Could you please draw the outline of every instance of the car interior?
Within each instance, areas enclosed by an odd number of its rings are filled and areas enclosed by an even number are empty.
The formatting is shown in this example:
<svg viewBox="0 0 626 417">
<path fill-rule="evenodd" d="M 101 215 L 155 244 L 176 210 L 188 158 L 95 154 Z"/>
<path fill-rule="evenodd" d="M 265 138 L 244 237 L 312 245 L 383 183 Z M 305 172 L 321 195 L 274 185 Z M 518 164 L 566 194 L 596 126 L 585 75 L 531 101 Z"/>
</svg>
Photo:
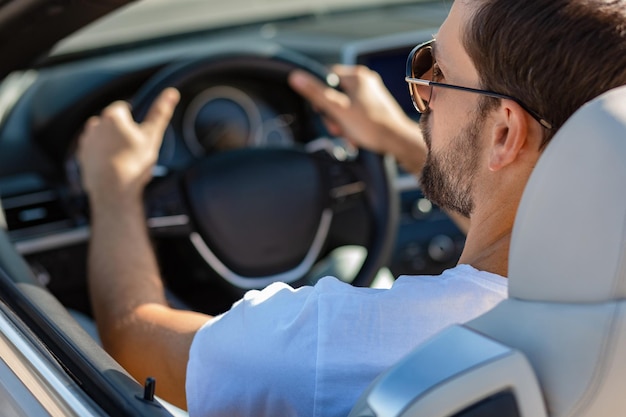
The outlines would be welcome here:
<svg viewBox="0 0 626 417">
<path fill-rule="evenodd" d="M 179 87 L 183 98 L 165 135 L 154 180 L 146 193 L 146 210 L 164 278 L 174 303 L 211 314 L 223 312 L 247 290 L 280 280 L 295 285 L 309 284 L 328 273 L 360 286 L 369 286 L 382 266 L 388 275 L 435 274 L 455 263 L 464 245 L 464 235 L 450 218 L 421 195 L 416 179 L 390 160 L 354 150 L 340 139 L 329 137 L 318 114 L 286 85 L 286 73 L 301 67 L 328 81 L 327 67 L 333 63 L 362 64 L 378 71 L 406 112 L 417 118 L 402 78 L 396 74 L 411 47 L 430 36 L 448 12 L 445 5 L 427 2 L 384 8 L 295 18 L 272 23 L 271 37 L 266 23 L 105 48 L 78 55 L 69 40 L 32 70 L 12 73 L 6 83 L 7 97 L 19 97 L 4 114 L 0 147 L 0 190 L 11 240 L 44 285 L 67 307 L 87 315 L 91 314 L 85 287 L 85 263 L 89 229 L 89 212 L 75 156 L 75 143 L 85 121 L 114 99 L 130 100 L 139 119 L 155 96 L 166 84 Z M 356 27 L 383 16 L 391 21 L 369 33 L 356 32 Z M 220 201 L 196 197 L 205 192 L 220 195 Z M 357 252 L 345 248 L 366 248 L 365 262 Z M 220 172 L 219 181 L 208 179 L 215 170 Z M 408 11 L 416 17 L 405 23 Z M 283 172 L 271 168 L 280 164 Z M 321 40 L 311 46 L 311 38 Z"/>
<path fill-rule="evenodd" d="M 0 195 L 8 229 L 0 236 L 0 291 L 5 313 L 29 334 L 25 343 L 34 345 L 33 359 L 50 363 L 50 372 L 84 401 L 113 415 L 153 415 L 155 402 L 142 402 L 144 381 L 136 382 L 97 345 L 97 335 L 86 333 L 91 313 L 85 278 L 89 235 L 89 209 L 75 155 L 76 141 L 86 120 L 114 100 L 128 100 L 138 121 L 154 96 L 166 85 L 178 86 L 183 98 L 166 133 L 145 201 L 148 225 L 172 306 L 214 314 L 223 312 L 246 291 L 280 280 L 295 286 L 311 284 L 328 273 L 359 286 L 389 286 L 398 275 L 436 273 L 455 264 L 464 244 L 464 235 L 447 215 L 422 196 L 415 178 L 397 166 L 392 159 L 356 150 L 340 138 L 329 136 L 316 110 L 287 86 L 286 75 L 296 67 L 311 72 L 330 85 L 337 85 L 327 68 L 334 63 L 363 64 L 376 70 L 405 110 L 415 117 L 403 78 L 404 61 L 411 48 L 431 36 L 447 14 L 448 6 L 439 2 L 402 2 L 382 7 L 375 5 L 252 20 L 240 24 L 188 29 L 171 34 L 150 22 L 132 20 L 153 18 L 151 9 L 108 18 L 107 14 L 128 2 L 123 1 L 62 3 L 9 1 L 0 4 L 1 39 L 20 39 L 18 48 L 14 42 L 0 42 L 2 53 L 0 95 Z M 173 22 L 180 7 L 168 2 L 151 1 L 156 13 Z M 129 42 L 126 37 L 151 25 L 152 34 Z M 103 16 L 92 29 L 66 37 L 89 22 Z M 131 24 L 120 30 L 125 15 Z M 204 5 L 189 0 L 188 8 Z M 218 194 L 220 200 L 201 197 Z"/>
<path fill-rule="evenodd" d="M 91 310 L 85 278 L 89 236 L 89 208 L 75 154 L 77 139 L 86 120 L 114 100 L 128 100 L 140 121 L 153 98 L 166 86 L 176 86 L 183 96 L 165 135 L 154 177 L 145 194 L 146 219 L 172 306 L 216 315 L 226 310 L 246 291 L 280 280 L 295 286 L 312 284 L 327 273 L 358 286 L 388 286 L 400 275 L 436 274 L 456 264 L 465 236 L 452 219 L 423 196 L 417 180 L 388 157 L 358 150 L 328 133 L 318 112 L 288 87 L 285 76 L 295 68 L 309 71 L 331 86 L 338 87 L 327 67 L 336 63 L 365 65 L 378 72 L 406 113 L 416 117 L 403 76 L 406 57 L 415 45 L 431 38 L 447 14 L 450 5 L 440 1 L 405 2 L 291 16 L 156 35 L 125 42 L 115 16 L 66 39 L 67 34 L 129 2 L 118 0 L 103 2 L 0 1 L 0 39 L 20 40 L 19 48 L 1 40 L 0 85 L 0 195 L 6 226 L 0 233 L 0 403 L 26 415 L 74 415 L 163 416 L 180 412 L 153 399 L 154 385 L 135 380 L 99 346 L 95 333 L 88 333 Z M 610 93 L 579 112 L 551 144 L 532 177 L 517 219 L 511 254 L 511 298 L 485 316 L 441 334 L 379 378 L 352 411 L 355 416 L 419 415 L 438 416 L 589 416 L 618 414 L 622 351 L 621 304 L 626 248 L 624 147 L 626 94 L 623 90 Z M 160 2 L 158 13 L 174 12 L 176 2 Z"/>
</svg>

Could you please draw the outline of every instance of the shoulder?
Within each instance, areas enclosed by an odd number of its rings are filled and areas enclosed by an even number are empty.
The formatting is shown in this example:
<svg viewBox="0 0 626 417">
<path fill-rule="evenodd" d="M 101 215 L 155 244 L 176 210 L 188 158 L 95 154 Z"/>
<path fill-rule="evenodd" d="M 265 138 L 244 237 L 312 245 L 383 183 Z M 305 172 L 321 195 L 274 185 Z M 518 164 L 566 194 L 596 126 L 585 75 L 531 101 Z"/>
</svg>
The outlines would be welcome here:
<svg viewBox="0 0 626 417">
<path fill-rule="evenodd" d="M 187 369 L 187 397 L 190 410 L 201 415 L 240 415 L 249 413 L 263 415 L 307 415 L 314 407 L 311 393 L 315 392 L 319 323 L 319 295 L 328 291 L 337 293 L 350 288 L 332 277 L 313 287 L 307 286 L 296 289 L 286 284 L 280 283 L 273 284 L 262 290 L 249 291 L 227 312 L 212 319 L 196 333 L 191 347 Z M 235 398 L 247 398 L 251 404 L 243 404 Z M 265 407 L 262 412 L 258 407 Z"/>
<path fill-rule="evenodd" d="M 283 332 L 297 321 L 299 329 L 303 326 L 317 327 L 320 314 L 332 309 L 333 315 L 342 311 L 361 310 L 365 308 L 381 308 L 386 307 L 395 310 L 394 305 L 412 305 L 417 300 L 421 300 L 432 306 L 445 298 L 445 304 L 455 303 L 455 297 L 470 297 L 480 304 L 487 297 L 495 301 L 507 297 L 507 279 L 491 273 L 477 270 L 468 265 L 460 265 L 433 276 L 401 276 L 390 289 L 379 289 L 355 287 L 334 277 L 324 277 L 314 286 L 306 286 L 294 288 L 284 283 L 274 283 L 262 290 L 250 290 L 226 313 L 216 317 L 205 325 L 200 331 L 222 331 L 226 333 L 238 333 L 243 330 L 262 332 L 264 327 L 270 327 L 272 331 L 278 328 Z M 307 320 L 295 320 L 299 317 L 306 317 Z"/>
<path fill-rule="evenodd" d="M 508 290 L 508 279 L 499 275 L 484 271 L 478 270 L 469 265 L 462 264 L 444 271 L 439 275 L 407 276 L 403 276 L 399 277 L 394 286 L 413 287 L 417 287 L 419 291 L 430 290 L 436 293 L 442 291 L 447 294 L 452 293 L 474 292 L 479 293 L 492 293 L 506 298 Z"/>
</svg>

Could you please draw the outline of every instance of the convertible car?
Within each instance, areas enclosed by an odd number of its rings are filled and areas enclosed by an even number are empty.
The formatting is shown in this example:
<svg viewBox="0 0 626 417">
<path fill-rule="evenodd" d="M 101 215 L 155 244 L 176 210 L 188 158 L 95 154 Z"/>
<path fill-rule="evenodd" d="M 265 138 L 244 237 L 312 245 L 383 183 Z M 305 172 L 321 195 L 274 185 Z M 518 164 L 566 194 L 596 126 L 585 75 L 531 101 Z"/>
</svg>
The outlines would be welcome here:
<svg viewBox="0 0 626 417">
<path fill-rule="evenodd" d="M 330 273 L 357 286 L 386 286 L 401 274 L 435 274 L 457 262 L 465 237 L 448 216 L 421 195 L 417 179 L 399 168 L 390 158 L 355 149 L 343 139 L 330 136 L 316 110 L 287 86 L 286 75 L 296 67 L 310 72 L 334 87 L 336 81 L 326 68 L 335 63 L 364 64 L 377 71 L 406 112 L 416 118 L 404 80 L 405 57 L 413 46 L 430 38 L 446 16 L 449 5 L 442 1 L 285 1 L 247 0 L 224 2 L 200 0 L 84 1 L 0 1 L 0 193 L 7 228 L 0 235 L 0 402 L 16 415 L 166 415 L 168 411 L 152 399 L 153 386 L 132 379 L 75 320 L 89 322 L 91 311 L 86 286 L 86 256 L 89 237 L 89 211 L 75 155 L 76 140 L 86 120 L 114 100 L 128 100 L 139 120 L 156 94 L 167 86 L 177 86 L 183 97 L 166 132 L 152 182 L 145 192 L 147 219 L 172 305 L 215 315 L 225 310 L 247 290 L 281 280 L 298 287 Z"/>
<path fill-rule="evenodd" d="M 0 191 L 4 216 L 0 230 L 0 414 L 14 416 L 161 416 L 186 414 L 158 399 L 158 380 L 136 381 L 101 348 L 94 333 L 86 284 L 86 256 L 90 233 L 88 207 L 75 154 L 76 141 L 86 120 L 114 100 L 129 100 L 136 118 L 141 120 L 151 100 L 166 86 L 177 86 L 183 97 L 165 134 L 154 176 L 145 193 L 146 217 L 172 306 L 214 314 L 224 311 L 246 291 L 278 280 L 302 286 L 330 273 L 357 286 L 387 286 L 400 274 L 435 274 L 456 263 L 465 238 L 449 217 L 421 195 L 417 179 L 402 170 L 390 158 L 358 150 L 326 131 L 320 114 L 287 86 L 286 75 L 295 68 L 306 70 L 335 88 L 337 81 L 326 69 L 334 63 L 363 64 L 377 71 L 403 108 L 415 118 L 404 78 L 405 58 L 413 46 L 430 38 L 447 14 L 449 2 L 385 0 L 213 0 L 1 0 L 0 9 Z M 353 410 L 351 416 L 533 416 L 616 416 L 625 414 L 626 342 L 626 164 L 626 87 L 621 87 L 582 107 L 559 131 L 533 171 L 518 212 L 509 255 L 509 299 L 467 325 L 452 326 L 418 348 L 369 387 Z"/>
</svg>

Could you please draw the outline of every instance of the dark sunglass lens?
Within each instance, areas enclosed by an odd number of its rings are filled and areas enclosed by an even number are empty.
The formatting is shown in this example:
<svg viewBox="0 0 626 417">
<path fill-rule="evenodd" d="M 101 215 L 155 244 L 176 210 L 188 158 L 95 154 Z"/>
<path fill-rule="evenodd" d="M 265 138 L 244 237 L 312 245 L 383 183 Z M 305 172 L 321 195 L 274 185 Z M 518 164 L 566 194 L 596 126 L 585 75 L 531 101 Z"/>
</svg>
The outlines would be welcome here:
<svg viewBox="0 0 626 417">
<path fill-rule="evenodd" d="M 433 77 L 433 63 L 432 48 L 429 46 L 425 46 L 416 51 L 413 57 L 411 69 L 413 78 L 421 79 L 431 81 Z M 413 84 L 410 87 L 413 101 L 417 110 L 422 113 L 428 111 L 428 105 L 433 87 L 427 85 Z"/>
<path fill-rule="evenodd" d="M 432 49 L 430 46 L 426 46 L 415 52 L 412 62 L 412 67 L 413 77 L 416 78 L 428 80 L 432 80 L 433 58 L 432 53 Z"/>
<path fill-rule="evenodd" d="M 412 100 L 415 107 L 418 112 L 423 113 L 427 111 L 428 107 L 427 103 L 423 100 L 421 95 L 424 91 L 425 86 L 414 85 L 416 84 L 410 84 L 409 87 Z"/>
</svg>

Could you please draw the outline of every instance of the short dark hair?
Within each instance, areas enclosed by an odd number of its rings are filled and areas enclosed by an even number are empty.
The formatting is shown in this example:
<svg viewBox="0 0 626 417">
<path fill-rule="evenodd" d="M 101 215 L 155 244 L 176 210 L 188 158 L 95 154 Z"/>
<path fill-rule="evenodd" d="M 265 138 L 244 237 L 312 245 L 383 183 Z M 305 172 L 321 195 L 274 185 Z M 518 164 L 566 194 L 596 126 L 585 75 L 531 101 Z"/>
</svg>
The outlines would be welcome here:
<svg viewBox="0 0 626 417">
<path fill-rule="evenodd" d="M 463 0 L 475 8 L 473 16 L 463 30 L 463 44 L 477 70 L 483 88 L 516 97 L 551 123 L 554 129 L 545 131 L 542 147 L 546 145 L 553 135 L 576 110 L 586 102 L 612 88 L 626 84 L 626 0 Z M 476 1 L 476 7 L 470 4 Z"/>
</svg>

